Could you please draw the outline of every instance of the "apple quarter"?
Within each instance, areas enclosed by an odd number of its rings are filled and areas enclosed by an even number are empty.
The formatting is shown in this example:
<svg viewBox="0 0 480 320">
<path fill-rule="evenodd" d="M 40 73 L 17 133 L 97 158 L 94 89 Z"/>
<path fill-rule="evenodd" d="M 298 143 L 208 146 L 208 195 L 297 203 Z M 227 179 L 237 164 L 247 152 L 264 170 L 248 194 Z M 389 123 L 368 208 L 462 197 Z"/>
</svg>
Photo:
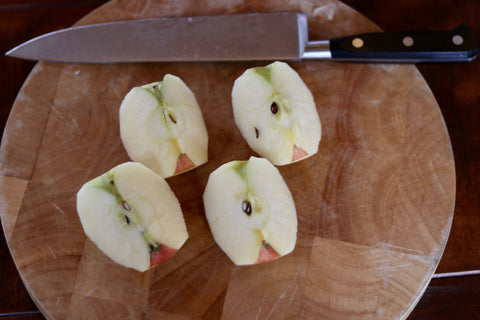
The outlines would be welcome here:
<svg viewBox="0 0 480 320">
<path fill-rule="evenodd" d="M 321 138 L 321 123 L 312 94 L 297 72 L 284 62 L 277 61 L 264 67 L 257 67 L 248 69 L 239 77 L 235 80 L 232 92 L 232 104 L 235 122 L 245 140 L 253 151 L 267 159 L 275 165 L 284 165 L 304 159 L 317 153 L 319 142 Z"/>
<path fill-rule="evenodd" d="M 208 135 L 201 111 L 194 94 L 180 78 L 174 75 L 166 74 L 161 82 L 156 82 L 132 88 L 122 101 L 119 112 L 120 134 L 122 142 L 131 160 L 144 164 L 165 178 L 190 170 L 208 161 Z"/>
<path fill-rule="evenodd" d="M 247 265 L 268 262 L 291 252 L 295 247 L 297 231 L 297 218 L 295 206 L 290 190 L 278 170 L 268 160 L 251 156 L 248 161 L 232 161 L 221 166 L 210 174 L 203 197 L 205 211 L 207 220 L 213 236 L 217 244 L 236 265 Z"/>
<path fill-rule="evenodd" d="M 88 238 L 94 242 L 101 251 L 118 264 L 141 271 L 145 271 L 152 267 L 165 261 L 175 254 L 188 238 L 188 234 L 180 205 L 176 197 L 165 180 L 153 171 L 142 164 L 133 162 L 127 162 L 117 166 L 105 173 L 84 184 L 77 193 L 77 210 L 83 228 Z"/>
</svg>

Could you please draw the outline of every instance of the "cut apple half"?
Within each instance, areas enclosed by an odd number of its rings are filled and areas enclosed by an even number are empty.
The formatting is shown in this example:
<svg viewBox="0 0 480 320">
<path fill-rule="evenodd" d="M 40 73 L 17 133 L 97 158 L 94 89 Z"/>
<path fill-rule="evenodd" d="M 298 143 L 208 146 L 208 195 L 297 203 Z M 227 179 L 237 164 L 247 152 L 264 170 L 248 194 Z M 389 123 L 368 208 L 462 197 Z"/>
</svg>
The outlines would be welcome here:
<svg viewBox="0 0 480 320">
<path fill-rule="evenodd" d="M 291 68 L 288 64 L 278 61 L 264 67 L 257 67 L 246 70 L 240 77 L 235 80 L 232 92 L 232 103 L 235 122 L 249 146 L 262 157 L 266 158 L 275 165 L 284 165 L 304 159 L 317 153 L 319 142 L 321 138 L 321 125 L 313 96 L 310 91 L 296 71 Z"/>
<path fill-rule="evenodd" d="M 119 116 L 121 140 L 130 158 L 134 161 L 142 163 L 165 178 L 187 171 L 207 162 L 208 158 L 208 136 L 201 110 L 193 93 L 179 77 L 168 74 L 161 81 L 134 88 L 125 96 L 120 107 Z"/>
<path fill-rule="evenodd" d="M 84 184 L 77 194 L 77 209 L 81 223 L 86 234 L 97 246 L 100 250 L 118 264 L 140 271 L 144 271 L 167 260 L 176 253 L 188 238 L 188 234 L 179 202 L 165 180 L 153 171 L 142 164 L 133 162 L 126 162 L 115 167 L 104 174 Z"/>
<path fill-rule="evenodd" d="M 295 248 L 297 229 L 297 216 L 293 198 L 287 185 L 278 170 L 267 159 L 251 157 L 248 161 L 232 161 L 221 166 L 210 174 L 203 197 L 206 217 L 214 238 L 218 245 L 236 265 L 247 265 L 268 262 L 291 252 Z"/>
</svg>

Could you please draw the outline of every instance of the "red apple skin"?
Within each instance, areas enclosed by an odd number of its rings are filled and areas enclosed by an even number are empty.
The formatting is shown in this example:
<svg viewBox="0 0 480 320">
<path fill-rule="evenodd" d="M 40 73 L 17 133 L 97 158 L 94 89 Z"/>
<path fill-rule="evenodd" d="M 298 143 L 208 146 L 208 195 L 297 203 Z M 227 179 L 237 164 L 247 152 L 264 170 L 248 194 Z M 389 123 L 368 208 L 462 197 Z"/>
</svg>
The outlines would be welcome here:
<svg viewBox="0 0 480 320">
<path fill-rule="evenodd" d="M 268 262 L 276 259 L 280 257 L 280 255 L 268 244 L 262 244 L 260 248 L 259 255 L 259 256 L 255 264 L 258 264 Z"/>
<path fill-rule="evenodd" d="M 153 267 L 162 263 L 171 258 L 178 250 L 169 247 L 164 245 L 160 245 L 159 249 L 156 253 L 152 252 L 150 254 L 150 267 Z"/>
<path fill-rule="evenodd" d="M 177 174 L 194 168 L 196 166 L 195 165 L 189 158 L 185 153 L 181 153 L 183 154 L 180 154 L 177 160 L 176 170 L 175 170 L 174 174 Z"/>
<path fill-rule="evenodd" d="M 294 145 L 293 152 L 292 162 L 299 160 L 309 155 L 308 154 L 308 153 L 300 147 Z"/>
</svg>

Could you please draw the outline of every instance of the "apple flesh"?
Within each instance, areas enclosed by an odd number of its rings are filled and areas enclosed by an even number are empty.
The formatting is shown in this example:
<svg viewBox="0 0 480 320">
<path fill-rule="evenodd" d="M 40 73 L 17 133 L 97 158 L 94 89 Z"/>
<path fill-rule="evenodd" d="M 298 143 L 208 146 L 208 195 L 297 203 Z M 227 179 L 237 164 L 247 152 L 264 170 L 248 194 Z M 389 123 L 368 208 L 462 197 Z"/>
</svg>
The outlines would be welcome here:
<svg viewBox="0 0 480 320">
<path fill-rule="evenodd" d="M 215 241 L 233 262 L 238 265 L 247 265 L 268 262 L 291 252 L 295 248 L 297 229 L 297 218 L 295 206 L 290 190 L 278 170 L 267 159 L 251 157 L 248 161 L 232 161 L 221 166 L 210 174 L 203 197 L 206 216 Z"/>
<path fill-rule="evenodd" d="M 249 146 L 258 154 L 276 165 L 283 165 L 298 161 L 317 153 L 319 142 L 321 138 L 321 124 L 313 97 L 310 91 L 296 71 L 291 68 L 288 64 L 278 61 L 264 67 L 257 67 L 246 70 L 240 77 L 235 80 L 232 92 L 232 103 L 235 122 Z"/>
<path fill-rule="evenodd" d="M 188 234 L 179 202 L 165 180 L 153 171 L 142 164 L 133 162 L 126 162 L 115 167 L 104 174 L 84 184 L 77 194 L 77 209 L 81 223 L 86 234 L 97 246 L 105 254 L 120 265 L 140 271 L 144 271 L 167 260 L 176 253 L 188 238 Z"/>
<path fill-rule="evenodd" d="M 120 107 L 119 116 L 121 140 L 130 158 L 134 161 L 142 163 L 165 178 L 190 170 L 208 161 L 208 135 L 201 111 L 194 94 L 179 77 L 168 74 L 161 81 L 134 88 L 125 96 Z"/>
</svg>

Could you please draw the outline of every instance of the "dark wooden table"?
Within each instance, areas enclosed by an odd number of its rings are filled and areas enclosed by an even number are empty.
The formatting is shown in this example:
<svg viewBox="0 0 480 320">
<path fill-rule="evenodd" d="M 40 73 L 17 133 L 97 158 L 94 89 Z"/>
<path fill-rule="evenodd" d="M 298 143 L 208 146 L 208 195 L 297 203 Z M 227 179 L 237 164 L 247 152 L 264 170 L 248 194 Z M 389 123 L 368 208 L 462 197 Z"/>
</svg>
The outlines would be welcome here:
<svg viewBox="0 0 480 320">
<path fill-rule="evenodd" d="M 434 94 L 443 114 L 451 139 L 455 160 L 457 180 L 457 193 L 454 219 L 448 243 L 435 275 L 421 300 L 407 319 L 480 319 L 480 211 L 480 131 L 477 126 L 480 122 L 480 59 L 468 64 L 442 65 L 417 65 Z M 35 63 L 4 57 L 2 53 L 31 38 L 50 31 L 70 26 L 82 17 L 107 1 L 73 0 L 0 0 L 0 31 L 1 35 L 0 60 L 0 127 L 2 132 L 17 94 Z M 343 0 L 349 5 L 376 23 L 384 30 L 421 29 L 452 29 L 462 23 L 470 25 L 480 34 L 480 0 L 417 0 Z M 2 233 L 0 237 L 0 319 L 44 319 L 27 293 L 14 264 Z"/>
</svg>

